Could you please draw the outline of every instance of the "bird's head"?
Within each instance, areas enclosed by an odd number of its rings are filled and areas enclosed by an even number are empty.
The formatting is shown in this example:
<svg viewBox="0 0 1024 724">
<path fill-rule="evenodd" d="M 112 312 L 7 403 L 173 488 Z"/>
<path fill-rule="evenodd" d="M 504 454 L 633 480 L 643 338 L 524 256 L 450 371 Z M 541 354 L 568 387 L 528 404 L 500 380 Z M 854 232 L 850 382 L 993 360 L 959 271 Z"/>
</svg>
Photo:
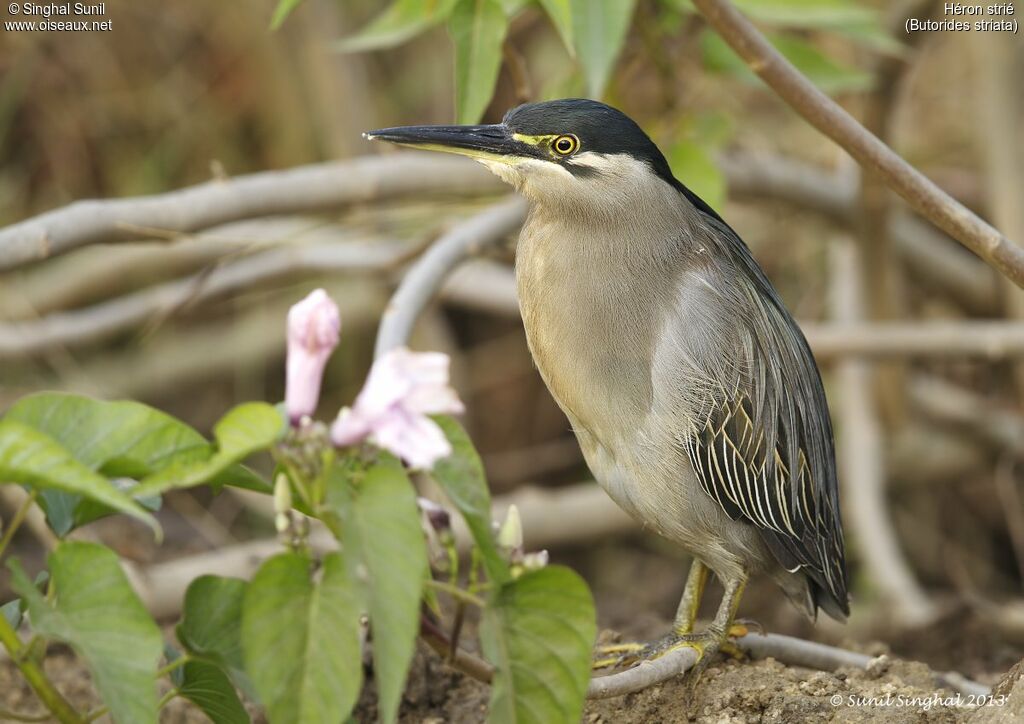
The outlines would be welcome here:
<svg viewBox="0 0 1024 724">
<path fill-rule="evenodd" d="M 596 101 L 581 99 L 563 99 L 522 105 L 509 111 L 499 124 L 463 126 L 414 126 L 380 129 L 364 134 L 367 139 L 386 141 L 416 148 L 460 154 L 476 159 L 505 181 L 513 185 L 532 201 L 542 205 L 596 206 L 608 213 L 654 186 L 666 191 L 664 184 L 678 188 L 663 154 L 638 125 L 621 111 Z"/>
</svg>

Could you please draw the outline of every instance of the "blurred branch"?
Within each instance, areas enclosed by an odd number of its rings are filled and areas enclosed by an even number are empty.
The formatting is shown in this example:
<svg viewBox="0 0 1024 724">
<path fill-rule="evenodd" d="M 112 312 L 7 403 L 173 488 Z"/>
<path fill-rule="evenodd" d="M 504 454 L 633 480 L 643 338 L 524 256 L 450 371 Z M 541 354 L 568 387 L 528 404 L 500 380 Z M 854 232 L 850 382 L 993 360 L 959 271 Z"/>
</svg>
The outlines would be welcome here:
<svg viewBox="0 0 1024 724">
<path fill-rule="evenodd" d="M 80 201 L 0 230 L 0 270 L 10 269 L 90 244 L 125 240 L 166 239 L 169 233 L 188 233 L 247 218 L 317 212 L 365 202 L 433 194 L 481 194 L 505 189 L 499 180 L 476 166 L 455 158 L 436 158 L 414 152 L 361 158 L 355 160 L 301 167 L 283 171 L 271 171 L 207 183 L 159 195 L 121 199 Z"/>
<path fill-rule="evenodd" d="M 867 130 L 839 105 L 818 89 L 772 46 L 758 30 L 726 0 L 693 0 L 694 4 L 736 53 L 785 101 L 820 131 L 838 143 L 863 166 L 877 174 L 913 208 L 984 259 L 1019 286 L 1024 286 L 1024 251 L 918 171 Z"/>
<path fill-rule="evenodd" d="M 197 268 L 225 258 L 242 256 L 286 244 L 338 243 L 365 237 L 342 225 L 310 217 L 273 217 L 246 220 L 218 226 L 196 234 L 176 234 L 168 244 L 127 243 L 115 247 L 100 245 L 84 249 L 23 271 L 0 288 L 0 312 L 6 316 L 33 317 L 60 309 L 67 309 L 101 297 L 110 297 L 123 292 L 127 284 L 142 284 L 194 272 Z"/>
<path fill-rule="evenodd" d="M 908 392 L 913 403 L 929 418 L 959 427 L 983 439 L 1000 450 L 1010 452 L 1020 459 L 1024 458 L 1024 417 L 1012 410 L 961 387 L 934 376 L 918 375 L 910 380 Z"/>
<path fill-rule="evenodd" d="M 382 318 L 375 348 L 376 357 L 393 348 L 406 344 L 415 322 L 422 310 L 432 299 L 449 273 L 461 262 L 487 245 L 496 243 L 518 229 L 526 216 L 526 202 L 518 197 L 512 197 L 493 206 L 456 226 L 436 241 L 408 271 L 392 298 Z"/>
<path fill-rule="evenodd" d="M 741 197 L 774 198 L 820 213 L 851 227 L 857 224 L 858 173 L 852 165 L 839 172 L 829 172 L 817 166 L 778 155 L 731 152 L 718 157 L 718 163 L 726 175 L 730 194 Z M 896 253 L 908 266 L 908 271 L 941 288 L 971 312 L 979 314 L 992 314 L 998 309 L 996 274 L 972 254 L 957 246 L 950 238 L 907 212 L 894 211 L 889 218 L 887 232 L 893 241 Z"/>
<path fill-rule="evenodd" d="M 979 356 L 994 359 L 1024 356 L 1024 323 L 1018 321 L 974 322 L 939 321 L 917 322 L 896 322 L 805 323 L 801 325 L 818 359 L 852 356 L 882 358 L 922 356 L 932 358 L 951 356 Z"/>
<path fill-rule="evenodd" d="M 837 372 L 843 403 L 838 407 L 843 490 L 845 494 L 844 506 L 871 578 L 880 588 L 902 622 L 916 625 L 924 623 L 934 618 L 935 609 L 916 580 L 904 556 L 891 521 L 886 496 L 886 464 L 879 420 L 873 403 L 872 386 L 872 371 L 866 360 L 848 359 L 840 364 Z M 864 316 L 863 273 L 858 248 L 848 241 L 841 240 L 832 245 L 830 278 L 833 316 L 840 324 L 858 323 Z"/>
<path fill-rule="evenodd" d="M 243 289 L 300 272 L 349 271 L 386 271 L 405 259 L 408 246 L 394 242 L 379 241 L 374 243 L 325 244 L 276 249 L 239 260 L 187 278 L 161 284 L 78 310 L 54 313 L 33 322 L 0 323 L 0 358 L 29 354 L 57 345 L 71 345 L 97 341 L 138 324 L 157 314 L 166 317 L 188 305 L 222 294 Z"/>
<path fill-rule="evenodd" d="M 215 212 L 218 204 L 224 203 L 224 186 L 232 188 L 229 198 L 255 190 L 260 196 L 248 204 L 234 203 L 232 220 L 276 214 L 309 213 L 334 209 L 359 200 L 384 200 L 402 195 L 454 193 L 470 196 L 500 192 L 506 188 L 483 167 L 461 159 L 404 152 L 343 163 L 300 167 L 286 172 L 266 172 L 146 198 L 80 202 L 0 230 L 0 269 L 11 268 L 42 257 L 25 251 L 61 230 L 61 244 L 50 253 L 119 239 L 189 241 L 169 247 L 166 261 L 187 259 L 186 246 L 198 241 L 195 259 L 218 257 L 217 242 L 188 237 L 188 232 L 219 225 L 228 212 Z M 728 153 L 719 158 L 733 195 L 777 198 L 823 213 L 846 224 L 856 224 L 857 174 L 831 173 L 809 164 L 775 155 Z M 974 313 L 990 313 L 997 307 L 996 287 L 988 270 L 972 256 L 951 246 L 944 236 L 908 214 L 895 213 L 888 229 L 899 253 L 911 266 L 912 271 L 941 286 Z M 56 302 L 44 304 L 44 311 L 71 304 L 76 297 L 113 278 L 99 260 L 82 271 L 82 280 L 72 280 L 67 291 L 52 289 Z M 168 209 L 181 206 L 180 194 L 201 208 L 211 207 L 197 221 L 195 212 L 172 224 L 167 221 Z M 256 240 L 273 238 L 274 234 L 256 232 L 251 225 L 216 229 L 216 235 L 250 235 Z M 131 225 L 117 226 L 122 207 L 131 209 Z M 94 221 L 77 231 L 73 224 L 85 215 Z M 155 247 L 147 267 L 160 260 Z M 42 268 L 40 284 L 48 279 Z M 125 265 L 134 257 L 125 254 Z M 268 196 L 274 203 L 260 203 Z"/>
<path fill-rule="evenodd" d="M 76 310 L 52 313 L 33 321 L 0 322 L 0 359 L 39 352 L 54 347 L 91 343 L 136 326 L 155 315 L 166 317 L 183 308 L 222 294 L 244 290 L 272 280 L 303 274 L 336 271 L 388 271 L 406 259 L 411 247 L 384 241 L 371 243 L 322 244 L 281 248 L 252 255 L 182 280 L 167 282 Z M 484 259 L 463 261 L 488 243 L 499 241 L 519 224 L 523 207 L 515 200 L 501 204 L 467 221 L 441 238 L 408 272 L 384 314 L 377 344 L 378 351 L 405 343 L 417 316 L 439 290 L 440 299 L 495 314 L 518 316 L 514 274 L 507 265 Z M 879 357 L 952 357 L 975 356 L 991 359 L 1024 357 L 1024 322 L 987 321 L 863 322 L 854 323 L 806 322 L 801 325 L 816 355 L 821 359 L 850 356 Z"/>
</svg>

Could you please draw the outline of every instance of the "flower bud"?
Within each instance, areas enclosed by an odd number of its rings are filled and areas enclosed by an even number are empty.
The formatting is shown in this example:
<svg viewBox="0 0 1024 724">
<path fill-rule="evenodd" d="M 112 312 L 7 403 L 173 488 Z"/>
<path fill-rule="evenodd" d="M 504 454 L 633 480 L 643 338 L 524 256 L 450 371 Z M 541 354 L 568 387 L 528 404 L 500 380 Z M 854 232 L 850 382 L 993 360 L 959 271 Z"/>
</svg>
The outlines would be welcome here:
<svg viewBox="0 0 1024 724">
<path fill-rule="evenodd" d="M 520 515 L 517 506 L 513 504 L 509 506 L 506 518 L 498 533 L 497 539 L 498 545 L 504 549 L 511 551 L 515 551 L 521 549 L 523 545 L 523 535 Z"/>
<path fill-rule="evenodd" d="M 323 373 L 328 359 L 338 343 L 341 323 L 338 307 L 323 289 L 317 289 L 290 309 L 287 322 L 287 333 L 286 392 L 285 407 L 293 425 L 298 425 L 303 418 L 313 414 L 317 405 Z"/>
<path fill-rule="evenodd" d="M 276 478 L 273 492 L 274 510 L 276 514 L 287 513 L 292 509 L 292 500 L 290 482 L 285 474 L 281 473 Z"/>
<path fill-rule="evenodd" d="M 525 554 L 522 561 L 523 568 L 527 570 L 534 570 L 544 568 L 549 563 L 549 555 L 547 550 L 540 550 L 542 551 L 533 552 Z"/>
</svg>

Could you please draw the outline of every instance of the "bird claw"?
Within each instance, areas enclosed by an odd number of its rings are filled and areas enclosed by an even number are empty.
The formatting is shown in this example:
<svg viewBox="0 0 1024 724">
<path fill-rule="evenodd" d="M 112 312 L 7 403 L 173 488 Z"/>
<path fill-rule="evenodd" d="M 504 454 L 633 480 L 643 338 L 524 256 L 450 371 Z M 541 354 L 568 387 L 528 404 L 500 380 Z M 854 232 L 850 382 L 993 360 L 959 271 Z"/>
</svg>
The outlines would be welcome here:
<svg viewBox="0 0 1024 724">
<path fill-rule="evenodd" d="M 641 662 L 658 658 L 673 650 L 685 647 L 695 649 L 698 655 L 698 664 L 705 659 L 711 657 L 720 647 L 720 637 L 711 632 L 695 634 L 669 634 L 655 641 L 646 643 L 629 642 L 596 647 L 592 669 L 615 668 L 634 665 Z"/>
</svg>

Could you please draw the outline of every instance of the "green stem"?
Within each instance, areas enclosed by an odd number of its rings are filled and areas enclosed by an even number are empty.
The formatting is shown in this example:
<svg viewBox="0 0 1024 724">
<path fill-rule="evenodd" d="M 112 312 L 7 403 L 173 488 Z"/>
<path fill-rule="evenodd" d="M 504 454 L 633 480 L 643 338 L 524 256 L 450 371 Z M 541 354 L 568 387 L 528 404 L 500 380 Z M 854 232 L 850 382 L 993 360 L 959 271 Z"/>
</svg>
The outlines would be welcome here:
<svg viewBox="0 0 1024 724">
<path fill-rule="evenodd" d="M 0 642 L 6 649 L 35 693 L 47 708 L 63 724 L 85 724 L 83 718 L 55 688 L 35 661 L 23 657 L 24 645 L 5 617 L 0 614 Z"/>
<path fill-rule="evenodd" d="M 156 676 L 158 679 L 169 674 L 176 669 L 186 664 L 192 659 L 187 655 L 183 655 L 172 661 L 157 671 Z"/>
<path fill-rule="evenodd" d="M 158 711 L 162 709 L 165 706 L 174 698 L 180 693 L 178 689 L 172 687 L 159 701 L 157 707 Z"/>
<path fill-rule="evenodd" d="M 22 503 L 7 526 L 2 538 L 0 538 L 0 557 L 2 557 L 4 552 L 27 515 L 37 496 L 37 491 L 33 490 Z"/>
<path fill-rule="evenodd" d="M 427 579 L 426 585 L 447 593 L 457 599 L 464 602 L 469 603 L 481 608 L 486 607 L 486 602 L 481 598 L 454 585 L 441 581 Z"/>
<path fill-rule="evenodd" d="M 94 721 L 109 712 L 109 707 L 103 706 L 87 714 L 85 721 L 88 723 Z"/>
</svg>

